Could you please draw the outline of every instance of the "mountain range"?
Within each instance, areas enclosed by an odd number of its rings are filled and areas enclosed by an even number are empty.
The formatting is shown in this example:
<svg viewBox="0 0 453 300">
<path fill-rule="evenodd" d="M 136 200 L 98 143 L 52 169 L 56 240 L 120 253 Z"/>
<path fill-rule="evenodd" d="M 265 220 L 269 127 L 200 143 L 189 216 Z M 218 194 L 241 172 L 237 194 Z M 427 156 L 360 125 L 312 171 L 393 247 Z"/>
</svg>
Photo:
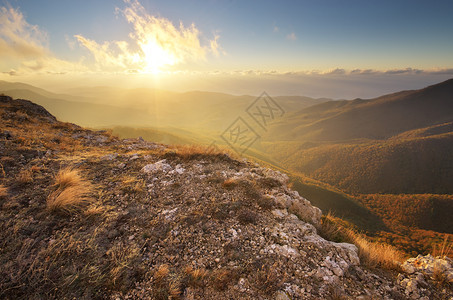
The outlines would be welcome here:
<svg viewBox="0 0 453 300">
<path fill-rule="evenodd" d="M 443 234 L 453 234 L 453 224 L 447 216 L 453 214 L 453 133 L 453 78 L 444 82 L 417 90 L 403 91 L 371 99 L 337 100 L 323 98 L 316 99 L 300 96 L 277 96 L 272 98 L 284 110 L 284 115 L 269 123 L 265 129 L 259 128 L 249 117 L 248 121 L 261 137 L 244 154 L 290 175 L 296 190 L 326 212 L 330 211 L 375 237 L 397 245 L 406 252 L 429 252 L 433 244 L 441 240 Z M 54 93 L 22 83 L 0 82 L 0 92 L 16 98 L 28 98 L 45 107 L 61 120 L 104 129 L 110 128 L 114 134 L 124 138 L 142 137 L 151 141 L 175 144 L 209 144 L 214 140 L 224 147 L 219 136 L 238 116 L 247 118 L 246 109 L 257 97 L 195 91 L 179 93 L 150 89 L 131 89 L 104 87 L 81 87 L 68 89 L 61 93 Z"/>
</svg>

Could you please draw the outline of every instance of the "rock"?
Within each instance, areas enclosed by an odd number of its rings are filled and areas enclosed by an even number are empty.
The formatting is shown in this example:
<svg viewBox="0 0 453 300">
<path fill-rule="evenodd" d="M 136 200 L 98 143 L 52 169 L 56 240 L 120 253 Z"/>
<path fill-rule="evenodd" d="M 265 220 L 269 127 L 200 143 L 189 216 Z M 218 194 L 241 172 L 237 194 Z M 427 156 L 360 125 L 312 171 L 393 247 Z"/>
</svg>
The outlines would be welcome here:
<svg viewBox="0 0 453 300">
<path fill-rule="evenodd" d="M 182 164 L 178 164 L 175 168 L 175 169 L 172 170 L 168 173 L 171 174 L 176 174 L 176 173 L 180 175 L 184 173 L 185 169 L 180 165 Z"/>
<path fill-rule="evenodd" d="M 286 293 L 287 292 L 281 291 L 277 291 L 275 295 L 275 300 L 290 300 L 290 299 Z"/>
<path fill-rule="evenodd" d="M 300 256 L 300 253 L 296 249 L 291 247 L 287 245 L 279 246 L 281 245 L 274 245 L 276 244 L 270 246 L 274 246 L 273 248 L 275 252 L 276 253 L 289 258 L 292 257 L 296 257 Z"/>
<path fill-rule="evenodd" d="M 139 154 L 134 154 L 128 159 L 132 161 L 133 160 L 139 159 L 140 158 Z"/>
<path fill-rule="evenodd" d="M 169 210 L 170 209 L 164 210 L 162 212 L 163 216 L 164 215 L 166 220 L 173 220 L 174 218 L 175 213 L 178 211 L 178 208 L 176 208 Z"/>
<path fill-rule="evenodd" d="M 413 265 L 409 264 L 405 264 L 407 263 L 404 264 L 401 266 L 403 271 L 409 274 L 411 274 L 415 272 L 415 269 Z"/>
<path fill-rule="evenodd" d="M 358 249 L 355 245 L 348 243 L 333 243 L 333 245 L 345 252 L 350 261 L 352 265 L 358 265 L 360 264 L 360 260 L 358 256 Z"/>
<path fill-rule="evenodd" d="M 286 185 L 289 181 L 289 179 L 288 175 L 285 174 L 271 169 L 263 168 L 262 171 L 263 175 L 269 178 L 275 179 L 281 183 Z"/>
<path fill-rule="evenodd" d="M 143 167 L 141 171 L 145 173 L 153 173 L 157 171 L 161 171 L 166 172 L 170 170 L 171 168 L 171 164 L 170 166 L 167 162 L 166 164 L 166 158 L 155 163 L 146 165 Z"/>
<path fill-rule="evenodd" d="M 272 209 L 272 213 L 275 217 L 279 218 L 283 218 L 288 215 L 288 213 L 286 209 L 274 209 L 273 211 Z"/>
</svg>

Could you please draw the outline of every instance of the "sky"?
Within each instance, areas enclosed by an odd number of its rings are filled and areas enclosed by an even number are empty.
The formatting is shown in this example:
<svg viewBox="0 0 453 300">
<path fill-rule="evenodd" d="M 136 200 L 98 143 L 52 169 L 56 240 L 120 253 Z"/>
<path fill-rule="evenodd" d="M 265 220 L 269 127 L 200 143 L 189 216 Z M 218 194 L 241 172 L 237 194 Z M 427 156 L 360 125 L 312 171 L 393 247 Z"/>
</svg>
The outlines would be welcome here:
<svg viewBox="0 0 453 300">
<path fill-rule="evenodd" d="M 56 90 L 78 85 L 125 85 L 133 87 L 150 87 L 171 90 L 206 90 L 236 94 L 259 94 L 263 91 L 276 95 L 300 95 L 337 98 L 373 97 L 398 90 L 421 88 L 453 77 L 453 1 L 381 0 L 343 0 L 256 1 L 232 0 L 182 1 L 118 0 L 108 1 L 0 0 L 0 80 L 25 82 Z"/>
</svg>

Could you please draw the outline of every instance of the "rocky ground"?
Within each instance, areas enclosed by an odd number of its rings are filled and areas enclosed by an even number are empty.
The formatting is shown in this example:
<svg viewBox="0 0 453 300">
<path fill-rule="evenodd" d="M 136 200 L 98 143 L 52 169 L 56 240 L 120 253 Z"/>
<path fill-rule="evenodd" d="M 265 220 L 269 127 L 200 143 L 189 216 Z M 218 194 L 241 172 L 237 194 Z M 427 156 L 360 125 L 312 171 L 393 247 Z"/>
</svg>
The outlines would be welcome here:
<svg viewBox="0 0 453 300">
<path fill-rule="evenodd" d="M 451 262 L 447 257 L 441 264 L 434 257 L 428 265 L 442 264 L 429 272 L 426 266 L 422 269 L 413 266 L 416 259 L 405 263 L 400 274 L 362 266 L 355 245 L 328 241 L 316 234 L 321 225 L 321 211 L 287 187 L 288 176 L 224 153 L 215 153 L 199 147 L 171 147 L 137 139 L 121 140 L 103 131 L 91 131 L 72 124 L 59 122 L 43 108 L 30 102 L 0 96 L 0 298 L 11 299 L 71 298 L 92 299 L 370 299 L 452 299 Z M 53 210 L 48 207 L 49 198 L 57 189 L 55 182 L 60 170 L 77 171 L 90 186 L 90 194 L 82 204 L 71 209 Z"/>
</svg>

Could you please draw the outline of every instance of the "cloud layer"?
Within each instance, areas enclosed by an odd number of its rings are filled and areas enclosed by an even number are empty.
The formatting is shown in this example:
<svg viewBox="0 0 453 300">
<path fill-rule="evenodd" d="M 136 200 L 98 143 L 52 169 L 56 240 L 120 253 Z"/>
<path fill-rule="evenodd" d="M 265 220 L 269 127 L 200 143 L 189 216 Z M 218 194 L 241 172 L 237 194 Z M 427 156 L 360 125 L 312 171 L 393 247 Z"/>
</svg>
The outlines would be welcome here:
<svg viewBox="0 0 453 300">
<path fill-rule="evenodd" d="M 41 57 L 48 55 L 47 49 L 45 45 L 47 42 L 47 35 L 36 26 L 28 24 L 25 20 L 24 17 L 20 11 L 11 7 L 0 7 L 0 55 L 5 58 L 20 59 L 27 59 Z"/>
<path fill-rule="evenodd" d="M 127 5 L 124 10 L 119 10 L 130 24 L 132 24 L 133 30 L 129 36 L 131 41 L 106 41 L 101 44 L 93 40 L 88 39 L 81 35 L 75 36 L 81 45 L 90 51 L 94 57 L 98 68 L 111 70 L 116 68 L 126 70 L 153 72 L 158 71 L 167 67 L 191 61 L 195 61 L 205 59 L 207 53 L 219 54 L 218 34 L 213 39 L 207 41 L 207 45 L 202 45 L 201 40 L 201 33 L 194 24 L 186 27 L 181 23 L 177 27 L 169 20 L 162 17 L 158 17 L 148 14 L 141 4 L 137 1 L 124 0 Z"/>
<path fill-rule="evenodd" d="M 124 0 L 125 8 L 116 10 L 129 23 L 131 28 L 128 38 L 124 40 L 108 41 L 96 41 L 83 34 L 75 35 L 73 40 L 66 35 L 69 51 L 73 51 L 78 45 L 87 50 L 87 58 L 81 57 L 76 61 L 61 60 L 48 48 L 49 38 L 47 33 L 37 26 L 28 23 L 19 9 L 13 8 L 9 5 L 0 8 L 0 72 L 9 75 L 34 74 L 50 73 L 56 74 L 91 73 L 140 73 L 157 72 L 161 70 L 168 70 L 170 74 L 191 69 L 183 64 L 205 60 L 211 55 L 217 56 L 224 53 L 219 44 L 219 35 L 214 32 L 211 38 L 206 38 L 195 25 L 174 24 L 168 19 L 149 14 L 137 0 Z M 349 70 L 341 68 L 326 70 L 292 71 L 270 70 L 206 71 L 203 75 L 214 76 L 220 75 L 231 76 L 261 76 L 265 75 L 269 77 L 293 80 L 310 75 L 316 77 L 323 76 L 327 77 L 376 76 L 448 75 L 453 75 L 453 68 L 442 68 L 425 70 L 408 67 L 408 68 L 384 70 L 370 69 L 355 69 Z M 292 33 L 286 37 L 291 40 L 297 39 L 296 34 Z M 274 25 L 274 32 L 279 32 L 278 27 Z"/>
<path fill-rule="evenodd" d="M 203 37 L 199 29 L 193 24 L 186 27 L 181 23 L 177 27 L 168 19 L 148 14 L 141 4 L 135 0 L 124 0 L 126 6 L 123 10 L 117 9 L 133 27 L 128 40 L 98 42 L 81 34 L 74 36 L 79 45 L 88 50 L 94 61 L 93 65 L 82 57 L 76 62 L 67 61 L 59 59 L 48 49 L 48 34 L 37 26 L 28 23 L 19 9 L 15 9 L 10 6 L 0 8 L 0 66 L 2 72 L 12 75 L 17 75 L 36 72 L 61 74 L 71 72 L 113 72 L 118 73 L 157 72 L 163 69 L 181 64 L 205 59 L 209 53 L 218 56 L 222 51 L 218 41 L 219 35 L 215 34 L 211 40 Z M 65 38 L 72 44 L 68 44 L 72 50 L 75 45 L 68 37 Z"/>
</svg>

